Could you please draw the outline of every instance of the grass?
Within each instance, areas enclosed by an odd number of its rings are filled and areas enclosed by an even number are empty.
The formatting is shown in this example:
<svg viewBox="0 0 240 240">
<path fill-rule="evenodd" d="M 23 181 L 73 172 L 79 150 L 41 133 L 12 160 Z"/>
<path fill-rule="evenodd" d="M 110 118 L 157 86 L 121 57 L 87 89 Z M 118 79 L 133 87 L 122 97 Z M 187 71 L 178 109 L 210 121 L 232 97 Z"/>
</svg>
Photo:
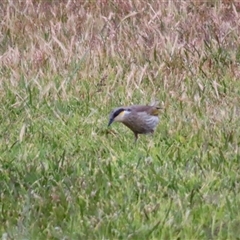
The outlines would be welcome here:
<svg viewBox="0 0 240 240">
<path fill-rule="evenodd" d="M 18 0 L 1 2 L 0 73 L 0 119 L 0 236 L 4 239 L 239 239 L 240 213 L 239 137 L 240 133 L 239 107 L 239 15 L 240 7 L 238 3 L 227 1 L 202 3 L 165 1 L 85 1 L 31 1 L 23 2 Z M 108 115 L 112 108 L 122 105 L 147 104 L 156 98 L 164 108 L 159 126 L 153 136 L 141 136 L 135 146 L 133 134 L 121 124 L 113 124 L 111 130 L 107 129 Z"/>
</svg>

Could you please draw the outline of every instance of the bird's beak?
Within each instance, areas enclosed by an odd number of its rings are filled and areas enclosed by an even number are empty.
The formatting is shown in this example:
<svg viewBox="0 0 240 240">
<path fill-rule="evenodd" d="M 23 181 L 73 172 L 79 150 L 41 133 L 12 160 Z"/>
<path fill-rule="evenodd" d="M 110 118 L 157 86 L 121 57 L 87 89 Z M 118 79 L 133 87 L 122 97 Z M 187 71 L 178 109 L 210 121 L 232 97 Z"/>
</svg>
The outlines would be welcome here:
<svg viewBox="0 0 240 240">
<path fill-rule="evenodd" d="M 111 118 L 109 121 L 108 126 L 109 127 L 112 123 L 112 122 L 115 120 Z"/>
</svg>

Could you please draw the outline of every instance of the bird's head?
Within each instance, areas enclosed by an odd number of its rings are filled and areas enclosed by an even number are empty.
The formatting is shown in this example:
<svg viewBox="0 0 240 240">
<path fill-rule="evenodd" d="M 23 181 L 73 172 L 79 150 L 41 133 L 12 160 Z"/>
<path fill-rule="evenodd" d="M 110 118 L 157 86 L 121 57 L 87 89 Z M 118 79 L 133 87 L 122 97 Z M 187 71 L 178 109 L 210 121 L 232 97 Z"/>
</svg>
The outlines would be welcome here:
<svg viewBox="0 0 240 240">
<path fill-rule="evenodd" d="M 126 107 L 120 107 L 115 109 L 110 113 L 108 126 L 109 126 L 114 122 L 123 122 L 125 117 L 126 117 L 126 114 L 129 114 L 131 111 L 131 109 Z"/>
</svg>

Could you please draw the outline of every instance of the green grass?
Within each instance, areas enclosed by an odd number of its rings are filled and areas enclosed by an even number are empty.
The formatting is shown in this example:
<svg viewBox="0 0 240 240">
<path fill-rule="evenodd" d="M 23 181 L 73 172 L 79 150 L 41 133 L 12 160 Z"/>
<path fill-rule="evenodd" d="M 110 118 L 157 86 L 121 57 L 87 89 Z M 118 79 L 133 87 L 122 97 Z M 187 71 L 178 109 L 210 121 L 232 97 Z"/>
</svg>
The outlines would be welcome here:
<svg viewBox="0 0 240 240">
<path fill-rule="evenodd" d="M 0 42 L 1 62 L 0 74 L 1 78 L 0 87 L 0 238 L 5 239 L 239 239 L 240 209 L 239 140 L 240 133 L 239 76 L 239 32 L 238 25 L 239 5 L 229 5 L 225 2 L 208 4 L 151 2 L 139 1 L 134 2 L 105 1 L 67 4 L 62 1 L 57 4 L 53 1 L 34 1 L 28 5 L 16 1 L 12 4 L 3 3 L 1 7 L 2 22 L 1 31 L 4 35 Z M 147 104 L 157 98 L 163 107 L 160 124 L 153 136 L 141 136 L 135 145 L 133 133 L 121 124 L 114 124 L 107 130 L 108 115 L 113 108 L 120 105 Z"/>
</svg>

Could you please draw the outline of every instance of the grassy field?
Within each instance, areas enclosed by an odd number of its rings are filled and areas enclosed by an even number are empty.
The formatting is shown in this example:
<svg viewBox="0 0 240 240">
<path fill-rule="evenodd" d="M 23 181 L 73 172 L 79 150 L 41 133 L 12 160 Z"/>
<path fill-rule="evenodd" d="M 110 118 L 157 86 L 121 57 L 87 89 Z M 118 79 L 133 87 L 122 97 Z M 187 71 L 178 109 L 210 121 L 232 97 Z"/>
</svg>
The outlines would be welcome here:
<svg viewBox="0 0 240 240">
<path fill-rule="evenodd" d="M 209 1 L 204 3 L 197 1 L 146 1 L 142 0 L 124 1 L 119 0 L 67 1 L 33 1 L 8 0 L 0 2 L 0 80 L 0 239 L 31 239 L 137 239 L 240 239 L 240 150 L 240 4 L 229 1 Z M 133 133 L 122 124 L 114 124 L 107 130 L 108 116 L 113 107 L 135 104 L 147 104 L 155 99 L 164 107 L 158 127 L 153 136 L 141 136 L 135 145 Z"/>
</svg>

